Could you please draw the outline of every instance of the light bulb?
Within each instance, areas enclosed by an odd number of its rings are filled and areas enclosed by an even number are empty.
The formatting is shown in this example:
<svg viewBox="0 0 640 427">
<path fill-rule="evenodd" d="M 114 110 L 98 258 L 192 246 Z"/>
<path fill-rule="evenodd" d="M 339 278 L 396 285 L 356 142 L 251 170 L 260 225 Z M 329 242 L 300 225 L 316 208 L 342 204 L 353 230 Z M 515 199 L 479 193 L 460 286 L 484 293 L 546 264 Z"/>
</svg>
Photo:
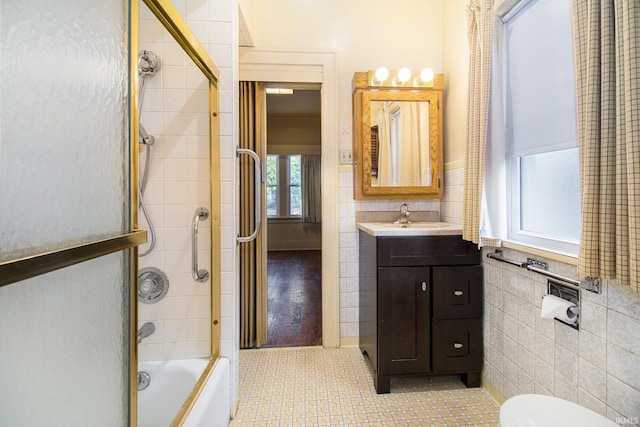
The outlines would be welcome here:
<svg viewBox="0 0 640 427">
<path fill-rule="evenodd" d="M 428 68 L 426 68 L 421 71 L 420 75 L 420 79 L 424 82 L 426 83 L 432 81 L 434 77 L 434 73 L 432 69 Z"/>
<path fill-rule="evenodd" d="M 404 83 L 408 81 L 411 77 L 411 71 L 407 68 L 401 68 L 398 72 L 398 80 L 399 82 Z"/>
<path fill-rule="evenodd" d="M 389 71 L 386 68 L 382 67 L 377 69 L 375 73 L 375 77 L 378 82 L 383 82 L 387 79 L 389 75 Z"/>
</svg>

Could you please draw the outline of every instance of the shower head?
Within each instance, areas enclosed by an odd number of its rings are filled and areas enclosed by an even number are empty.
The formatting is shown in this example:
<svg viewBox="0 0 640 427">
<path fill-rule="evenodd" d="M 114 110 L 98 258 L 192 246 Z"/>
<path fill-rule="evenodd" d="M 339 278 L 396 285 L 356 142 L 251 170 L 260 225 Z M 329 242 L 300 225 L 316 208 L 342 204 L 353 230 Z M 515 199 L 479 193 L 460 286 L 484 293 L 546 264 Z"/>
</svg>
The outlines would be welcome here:
<svg viewBox="0 0 640 427">
<path fill-rule="evenodd" d="M 139 53 L 138 65 L 138 69 L 139 75 L 144 77 L 148 76 L 150 77 L 154 75 L 160 68 L 160 60 L 158 56 L 149 50 L 144 50 Z"/>
</svg>

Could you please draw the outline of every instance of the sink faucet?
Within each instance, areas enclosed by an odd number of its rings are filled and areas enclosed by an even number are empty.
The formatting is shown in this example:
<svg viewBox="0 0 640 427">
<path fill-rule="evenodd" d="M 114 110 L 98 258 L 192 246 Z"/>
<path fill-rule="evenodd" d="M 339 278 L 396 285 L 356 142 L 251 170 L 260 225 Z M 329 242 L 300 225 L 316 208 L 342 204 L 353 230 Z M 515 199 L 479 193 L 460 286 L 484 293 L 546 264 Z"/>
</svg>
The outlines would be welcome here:
<svg viewBox="0 0 640 427">
<path fill-rule="evenodd" d="M 402 204 L 400 208 L 400 215 L 398 219 L 393 223 L 396 224 L 408 224 L 412 223 L 408 220 L 410 213 L 408 209 L 408 205 L 406 204 Z"/>
<path fill-rule="evenodd" d="M 141 343 L 143 339 L 147 338 L 148 337 L 155 332 L 155 327 L 154 323 L 150 322 L 146 322 L 140 328 L 137 333 L 137 339 L 138 343 Z"/>
</svg>

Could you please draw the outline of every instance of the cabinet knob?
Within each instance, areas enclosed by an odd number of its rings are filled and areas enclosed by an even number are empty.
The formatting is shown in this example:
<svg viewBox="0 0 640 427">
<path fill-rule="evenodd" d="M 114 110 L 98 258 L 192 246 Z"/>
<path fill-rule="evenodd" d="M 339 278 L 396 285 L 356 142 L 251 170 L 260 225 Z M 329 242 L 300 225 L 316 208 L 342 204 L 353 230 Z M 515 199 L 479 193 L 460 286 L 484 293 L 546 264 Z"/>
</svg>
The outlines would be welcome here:
<svg viewBox="0 0 640 427">
<path fill-rule="evenodd" d="M 453 292 L 455 296 L 461 296 L 465 293 L 464 292 L 460 290 L 457 290 Z"/>
<path fill-rule="evenodd" d="M 455 349 L 459 349 L 463 348 L 463 344 L 458 342 L 454 342 L 453 345 L 453 346 Z"/>
<path fill-rule="evenodd" d="M 421 284 L 422 291 L 425 292 L 426 292 L 428 286 L 426 282 L 427 281 L 423 281 Z"/>
</svg>

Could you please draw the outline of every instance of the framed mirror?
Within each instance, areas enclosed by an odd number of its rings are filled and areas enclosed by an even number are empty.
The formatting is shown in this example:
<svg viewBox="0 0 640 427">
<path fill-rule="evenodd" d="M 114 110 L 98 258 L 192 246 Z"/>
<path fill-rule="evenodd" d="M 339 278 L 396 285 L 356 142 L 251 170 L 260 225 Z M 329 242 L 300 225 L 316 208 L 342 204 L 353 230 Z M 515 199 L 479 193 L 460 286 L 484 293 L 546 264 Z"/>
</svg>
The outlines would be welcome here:
<svg viewBox="0 0 640 427">
<path fill-rule="evenodd" d="M 443 188 L 442 111 L 442 92 L 444 88 L 444 74 L 436 74 L 429 84 L 420 86 L 384 87 L 371 85 L 370 74 L 363 72 L 356 72 L 352 83 L 353 95 L 353 157 L 354 199 L 361 200 L 401 199 L 438 199 L 442 197 Z"/>
</svg>

